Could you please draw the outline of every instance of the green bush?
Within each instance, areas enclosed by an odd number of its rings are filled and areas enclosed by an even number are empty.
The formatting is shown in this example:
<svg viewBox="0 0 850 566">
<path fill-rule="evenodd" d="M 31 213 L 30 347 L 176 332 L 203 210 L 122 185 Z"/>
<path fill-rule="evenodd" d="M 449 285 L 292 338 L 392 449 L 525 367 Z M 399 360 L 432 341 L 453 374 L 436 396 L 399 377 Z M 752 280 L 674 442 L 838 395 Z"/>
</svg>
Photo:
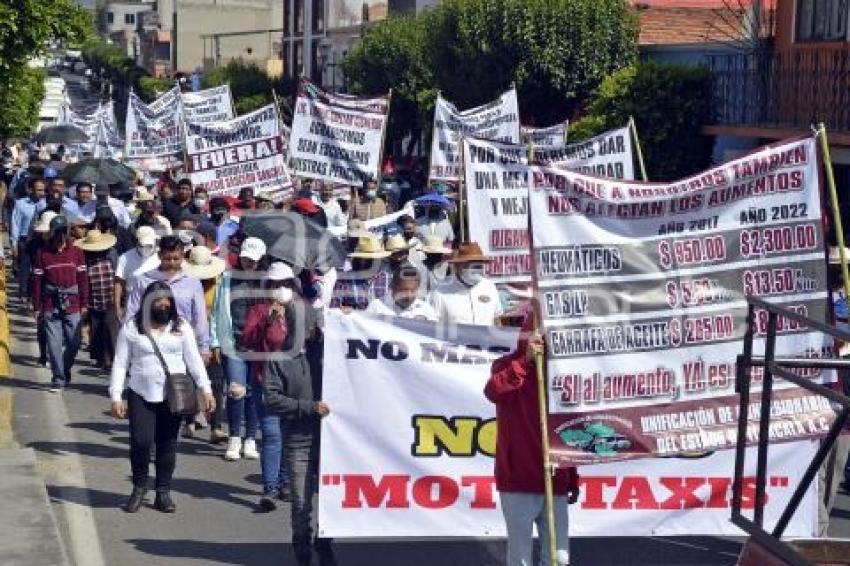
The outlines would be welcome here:
<svg viewBox="0 0 850 566">
<path fill-rule="evenodd" d="M 624 126 L 632 116 L 639 134 L 649 178 L 653 181 L 675 180 L 698 172 L 710 166 L 714 139 L 701 133 L 702 125 L 709 122 L 712 115 L 710 76 L 707 68 L 658 63 L 650 61 L 627 67 L 613 73 L 601 83 L 589 103 L 585 117 L 570 126 L 569 135 L 570 142 L 576 142 L 610 129 Z"/>
<path fill-rule="evenodd" d="M 171 78 L 163 77 L 143 76 L 138 79 L 138 95 L 145 100 L 151 101 L 174 87 L 174 82 Z"/>
<path fill-rule="evenodd" d="M 4 109 L 0 116 L 0 138 L 13 137 L 28 137 L 38 124 L 41 101 L 45 93 L 44 81 L 45 75 L 42 70 L 29 68 L 25 65 L 17 68 L 17 72 L 10 76 L 3 77 L 4 80 L 0 81 L 0 98 Z"/>
<path fill-rule="evenodd" d="M 276 92 L 279 97 L 290 103 L 295 89 L 295 83 L 292 79 L 286 78 L 272 79 L 259 67 L 254 63 L 248 63 L 238 60 L 232 60 L 225 65 L 219 67 L 204 75 L 201 85 L 206 88 L 229 84 L 234 100 L 235 111 L 240 115 L 257 109 L 273 101 L 272 89 Z"/>
</svg>

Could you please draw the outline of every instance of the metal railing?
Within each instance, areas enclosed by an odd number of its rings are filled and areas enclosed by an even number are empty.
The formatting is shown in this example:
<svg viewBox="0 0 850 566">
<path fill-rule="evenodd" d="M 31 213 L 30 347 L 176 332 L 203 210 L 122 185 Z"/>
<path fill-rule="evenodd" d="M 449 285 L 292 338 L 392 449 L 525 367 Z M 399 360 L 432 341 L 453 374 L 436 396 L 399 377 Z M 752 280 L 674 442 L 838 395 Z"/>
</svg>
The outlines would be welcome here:
<svg viewBox="0 0 850 566">
<path fill-rule="evenodd" d="M 737 359 L 736 390 L 740 399 L 732 503 L 732 522 L 748 534 L 765 549 L 793 566 L 811 566 L 811 562 L 804 558 L 789 545 L 780 539 L 850 415 L 850 398 L 835 390 L 792 373 L 791 369 L 850 369 L 850 360 L 832 359 L 777 358 L 775 349 L 779 317 L 793 321 L 842 341 L 850 342 L 850 334 L 827 324 L 814 320 L 755 297 L 748 297 L 747 329 L 744 337 L 743 352 Z M 764 527 L 764 514 L 771 401 L 775 376 L 824 397 L 840 408 L 834 421 L 772 531 L 768 532 Z M 755 502 L 752 520 L 742 514 L 743 482 L 747 428 L 749 415 L 751 369 L 755 367 L 763 368 L 758 435 Z M 754 324 L 756 308 L 768 312 L 768 320 L 763 357 L 753 357 Z"/>
<path fill-rule="evenodd" d="M 717 124 L 724 125 L 799 129 L 808 130 L 811 124 L 823 122 L 831 131 L 850 132 L 850 50 L 824 48 L 783 52 L 764 51 L 710 56 L 708 60 L 712 79 L 713 102 Z"/>
</svg>

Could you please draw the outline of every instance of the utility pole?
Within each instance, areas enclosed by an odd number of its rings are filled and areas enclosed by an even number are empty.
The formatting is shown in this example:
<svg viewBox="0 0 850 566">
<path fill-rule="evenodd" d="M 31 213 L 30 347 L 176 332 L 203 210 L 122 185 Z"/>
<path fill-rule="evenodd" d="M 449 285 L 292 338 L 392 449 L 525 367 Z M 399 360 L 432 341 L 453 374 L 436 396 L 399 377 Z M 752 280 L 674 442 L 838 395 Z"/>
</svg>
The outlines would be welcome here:
<svg viewBox="0 0 850 566">
<path fill-rule="evenodd" d="M 172 77 L 177 73 L 177 30 L 178 8 L 178 0 L 172 0 L 172 33 L 171 37 L 172 71 Z"/>
</svg>

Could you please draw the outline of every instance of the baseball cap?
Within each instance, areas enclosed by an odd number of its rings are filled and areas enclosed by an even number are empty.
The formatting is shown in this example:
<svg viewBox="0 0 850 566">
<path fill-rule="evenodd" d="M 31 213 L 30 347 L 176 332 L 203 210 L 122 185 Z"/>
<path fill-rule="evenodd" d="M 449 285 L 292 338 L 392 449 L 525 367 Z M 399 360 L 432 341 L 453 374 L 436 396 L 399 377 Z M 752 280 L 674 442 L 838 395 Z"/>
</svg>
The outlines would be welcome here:
<svg viewBox="0 0 850 566">
<path fill-rule="evenodd" d="M 266 246 L 261 239 L 250 237 L 243 241 L 239 256 L 242 257 L 246 257 L 255 261 L 259 261 L 266 253 Z"/>
<path fill-rule="evenodd" d="M 139 246 L 151 246 L 155 245 L 156 239 L 156 233 L 153 227 L 149 226 L 140 226 L 136 231 L 135 235 Z"/>
<path fill-rule="evenodd" d="M 294 272 L 290 266 L 282 262 L 273 262 L 270 266 L 266 275 L 266 279 L 274 281 L 281 281 L 295 278 Z"/>
<path fill-rule="evenodd" d="M 49 227 L 49 232 L 52 234 L 61 230 L 67 230 L 68 224 L 67 219 L 61 215 L 57 215 L 50 220 Z"/>
</svg>

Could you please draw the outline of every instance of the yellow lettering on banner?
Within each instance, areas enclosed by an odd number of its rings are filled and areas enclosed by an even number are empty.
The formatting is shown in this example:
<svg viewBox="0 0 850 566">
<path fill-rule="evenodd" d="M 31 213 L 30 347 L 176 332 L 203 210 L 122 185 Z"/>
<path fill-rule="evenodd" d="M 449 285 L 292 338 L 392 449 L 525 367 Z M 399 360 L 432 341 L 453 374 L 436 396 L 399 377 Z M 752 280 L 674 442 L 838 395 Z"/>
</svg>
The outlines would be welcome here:
<svg viewBox="0 0 850 566">
<path fill-rule="evenodd" d="M 494 457 L 496 445 L 496 419 L 483 420 L 476 417 L 447 417 L 436 415 L 415 415 L 412 420 L 412 424 L 414 431 L 414 441 L 411 447 L 411 454 L 415 457 L 436 457 L 445 454 L 452 457 L 471 457 L 479 453 Z"/>
</svg>

